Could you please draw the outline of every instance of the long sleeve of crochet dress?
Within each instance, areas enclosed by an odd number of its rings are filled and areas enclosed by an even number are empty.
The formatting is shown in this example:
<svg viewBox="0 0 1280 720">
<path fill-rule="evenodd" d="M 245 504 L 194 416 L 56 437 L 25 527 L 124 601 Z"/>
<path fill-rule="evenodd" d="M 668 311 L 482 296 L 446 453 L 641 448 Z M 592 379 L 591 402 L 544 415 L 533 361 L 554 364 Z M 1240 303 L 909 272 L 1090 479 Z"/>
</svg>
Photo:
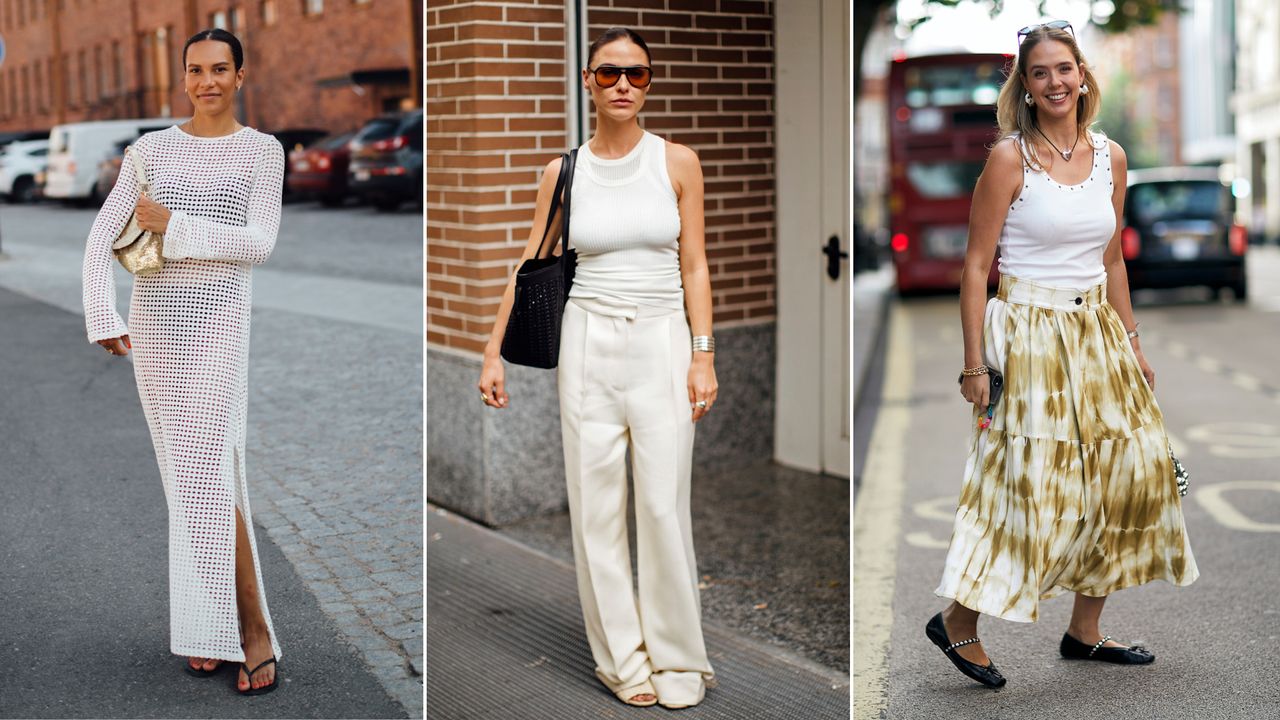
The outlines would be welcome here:
<svg viewBox="0 0 1280 720">
<path fill-rule="evenodd" d="M 90 342 L 130 334 L 137 387 L 153 441 L 169 512 L 170 605 L 171 651 L 179 655 L 243 661 L 235 585 L 235 509 L 241 510 L 258 578 L 258 593 L 276 657 L 282 656 L 267 609 L 245 479 L 247 387 L 252 265 L 264 262 L 273 250 L 279 226 L 284 158 L 282 147 L 276 139 L 249 128 L 218 138 L 193 137 L 176 126 L 142 136 L 129 151 L 139 153 L 151 184 L 151 198 L 172 211 L 164 241 L 165 268 L 152 276 L 135 277 L 127 327 L 115 308 L 114 265 L 111 246 L 136 204 L 140 189 L 128 160 L 93 225 L 86 246 L 83 269 L 85 318 Z"/>
</svg>

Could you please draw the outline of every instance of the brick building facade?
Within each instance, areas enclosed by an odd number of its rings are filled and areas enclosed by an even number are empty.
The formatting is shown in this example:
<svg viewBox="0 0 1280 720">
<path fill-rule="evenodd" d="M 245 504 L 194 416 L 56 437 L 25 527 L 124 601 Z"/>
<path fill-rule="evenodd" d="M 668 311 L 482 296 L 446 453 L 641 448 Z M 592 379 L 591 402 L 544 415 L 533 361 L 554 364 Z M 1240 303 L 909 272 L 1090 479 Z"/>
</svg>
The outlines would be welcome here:
<svg viewBox="0 0 1280 720">
<path fill-rule="evenodd" d="M 223 27 L 238 35 L 245 47 L 246 84 L 238 106 L 242 122 L 267 131 L 296 127 L 314 127 L 336 131 L 351 129 L 384 110 L 421 106 L 421 1 L 417 0 L 197 0 L 150 2 L 143 0 L 0 0 L 0 34 L 6 49 L 0 69 L 0 131 L 43 130 L 60 123 L 102 119 L 190 115 L 190 106 L 182 86 L 181 49 L 187 38 L 203 28 Z"/>
<path fill-rule="evenodd" d="M 713 296 L 720 396 L 716 411 L 699 424 L 695 461 L 703 465 L 768 459 L 773 451 L 778 265 L 775 15 L 793 8 L 765 0 L 432 0 L 426 9 L 427 247 L 426 253 L 428 498 L 485 522 L 500 523 L 564 506 L 553 374 L 507 365 L 512 410 L 485 413 L 474 392 L 482 352 L 505 286 L 528 239 L 541 169 L 564 149 L 588 140 L 595 114 L 578 78 L 589 41 L 613 25 L 637 29 L 649 45 L 656 74 L 640 118 L 645 129 L 696 150 L 705 175 L 706 240 Z"/>
</svg>

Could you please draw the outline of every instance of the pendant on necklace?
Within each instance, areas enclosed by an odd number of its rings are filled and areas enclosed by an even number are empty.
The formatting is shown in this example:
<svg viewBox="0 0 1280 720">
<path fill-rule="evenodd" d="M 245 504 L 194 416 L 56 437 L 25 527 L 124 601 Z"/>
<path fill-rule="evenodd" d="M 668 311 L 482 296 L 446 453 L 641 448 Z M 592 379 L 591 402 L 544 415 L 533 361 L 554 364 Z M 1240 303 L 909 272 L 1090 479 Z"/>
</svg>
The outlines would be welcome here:
<svg viewBox="0 0 1280 720">
<path fill-rule="evenodd" d="M 1065 161 L 1069 161 L 1072 154 L 1072 150 L 1068 149 L 1070 150 L 1061 151 L 1061 154 L 1064 160 Z"/>
</svg>

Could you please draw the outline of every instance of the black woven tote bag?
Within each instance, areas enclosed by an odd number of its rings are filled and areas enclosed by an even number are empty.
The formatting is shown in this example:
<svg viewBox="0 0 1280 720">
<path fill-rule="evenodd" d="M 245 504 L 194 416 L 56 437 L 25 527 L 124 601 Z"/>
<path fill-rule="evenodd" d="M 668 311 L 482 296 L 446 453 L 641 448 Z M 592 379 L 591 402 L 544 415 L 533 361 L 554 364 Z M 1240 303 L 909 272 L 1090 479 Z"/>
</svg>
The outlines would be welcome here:
<svg viewBox="0 0 1280 720">
<path fill-rule="evenodd" d="M 514 300 L 501 347 L 501 356 L 510 363 L 545 369 L 555 368 L 558 362 L 561 325 L 565 301 L 571 287 L 577 254 L 568 248 L 571 189 L 577 153 L 577 148 L 562 155 L 562 162 L 539 250 L 533 257 L 525 261 L 517 271 Z M 550 247 L 546 246 L 557 211 L 563 207 L 561 228 L 553 238 Z M 565 247 L 559 256 L 553 255 L 556 245 L 563 238 Z"/>
</svg>

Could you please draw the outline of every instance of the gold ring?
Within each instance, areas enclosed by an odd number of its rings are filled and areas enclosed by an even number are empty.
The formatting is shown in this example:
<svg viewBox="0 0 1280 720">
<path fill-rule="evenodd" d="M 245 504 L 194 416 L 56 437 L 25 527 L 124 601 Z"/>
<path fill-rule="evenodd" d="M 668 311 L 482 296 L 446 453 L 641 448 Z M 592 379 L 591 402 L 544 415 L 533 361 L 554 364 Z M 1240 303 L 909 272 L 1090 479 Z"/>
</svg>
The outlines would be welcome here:
<svg viewBox="0 0 1280 720">
<path fill-rule="evenodd" d="M 707 401 L 701 400 L 695 403 L 696 407 L 700 409 L 706 409 L 708 405 Z"/>
<path fill-rule="evenodd" d="M 487 403 L 489 399 L 488 395 L 482 392 L 480 395 L 483 402 Z"/>
</svg>

